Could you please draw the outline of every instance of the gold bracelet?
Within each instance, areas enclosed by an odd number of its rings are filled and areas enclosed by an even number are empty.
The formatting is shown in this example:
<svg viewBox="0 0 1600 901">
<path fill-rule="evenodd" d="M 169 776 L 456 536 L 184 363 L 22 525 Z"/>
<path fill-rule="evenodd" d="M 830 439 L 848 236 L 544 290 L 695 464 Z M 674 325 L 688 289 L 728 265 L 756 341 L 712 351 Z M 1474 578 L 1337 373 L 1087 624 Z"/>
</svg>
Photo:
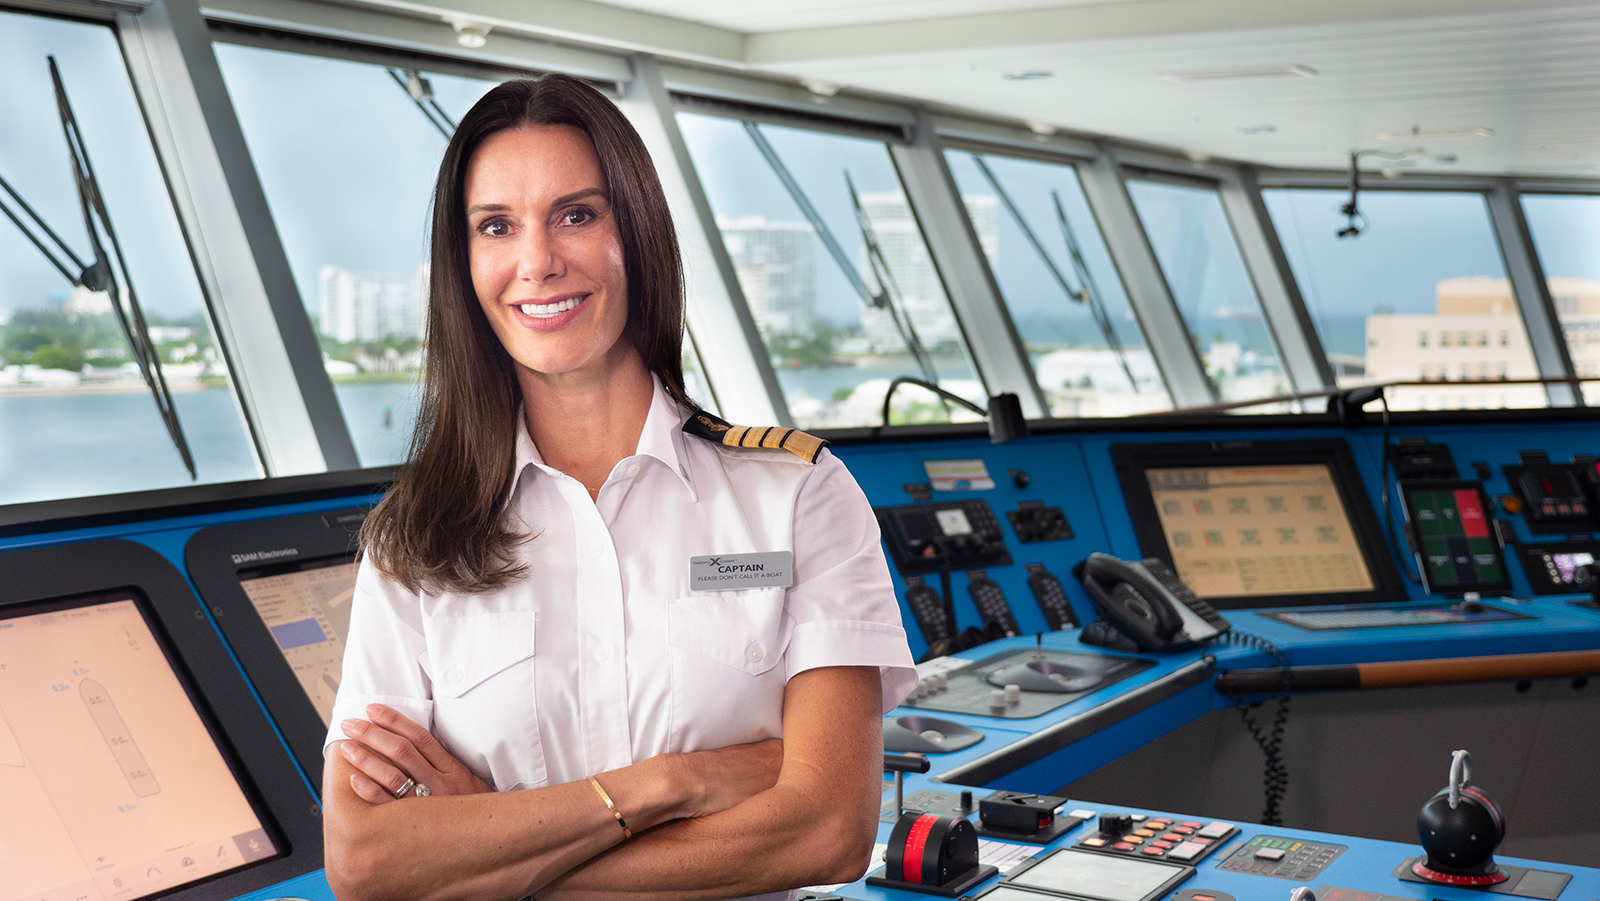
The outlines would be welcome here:
<svg viewBox="0 0 1600 901">
<path fill-rule="evenodd" d="M 631 839 L 632 833 L 623 816 L 607 793 L 594 776 L 589 776 L 588 781 L 603 802 L 622 830 L 624 835 L 624 840 Z"/>
</svg>

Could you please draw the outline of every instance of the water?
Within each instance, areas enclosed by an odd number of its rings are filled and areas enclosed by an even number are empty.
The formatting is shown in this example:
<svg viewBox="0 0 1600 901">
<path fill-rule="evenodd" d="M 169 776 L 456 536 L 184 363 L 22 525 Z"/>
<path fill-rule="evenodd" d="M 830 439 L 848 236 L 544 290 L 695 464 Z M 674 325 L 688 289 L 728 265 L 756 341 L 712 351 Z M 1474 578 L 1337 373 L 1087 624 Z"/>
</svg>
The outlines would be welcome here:
<svg viewBox="0 0 1600 901">
<path fill-rule="evenodd" d="M 255 479 L 262 475 L 230 391 L 221 388 L 173 392 L 175 406 L 196 462 L 198 478 L 192 481 L 156 410 L 152 397 L 143 391 L 67 391 L 32 394 L 0 394 L 0 504 L 6 504 L 137 491 L 195 484 Z"/>
<path fill-rule="evenodd" d="M 155 409 L 153 399 L 144 391 L 67 391 L 0 395 L 0 505 L 254 479 L 263 475 L 230 392 L 223 388 L 175 391 L 174 402 L 197 467 L 198 478 L 191 480 Z M 337 384 L 335 390 L 363 467 L 402 462 L 416 414 L 415 386 L 408 382 Z"/>
</svg>

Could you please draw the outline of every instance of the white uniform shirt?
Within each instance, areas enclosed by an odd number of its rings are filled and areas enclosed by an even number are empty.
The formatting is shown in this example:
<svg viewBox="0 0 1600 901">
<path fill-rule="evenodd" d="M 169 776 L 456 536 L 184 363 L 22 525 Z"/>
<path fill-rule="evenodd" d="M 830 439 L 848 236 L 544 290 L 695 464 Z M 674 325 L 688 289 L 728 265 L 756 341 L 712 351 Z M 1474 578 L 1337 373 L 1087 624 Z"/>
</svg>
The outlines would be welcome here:
<svg viewBox="0 0 1600 901">
<path fill-rule="evenodd" d="M 499 791 L 560 784 L 667 753 L 712 749 L 781 736 L 785 681 L 802 670 L 835 665 L 878 666 L 887 713 L 915 686 L 916 677 L 871 507 L 845 466 L 825 449 L 814 466 L 786 450 L 727 448 L 681 431 L 686 415 L 658 384 L 636 453 L 617 464 L 594 501 L 580 482 L 545 465 L 523 426 L 519 425 L 510 511 L 532 537 L 517 549 L 528 575 L 505 589 L 479 594 L 409 592 L 361 563 L 329 743 L 345 738 L 338 724 L 347 718 L 365 719 L 367 703 L 385 703 L 429 728 L 452 753 Z M 794 554 L 792 586 L 716 591 L 689 589 L 690 557 L 788 550 Z"/>
</svg>

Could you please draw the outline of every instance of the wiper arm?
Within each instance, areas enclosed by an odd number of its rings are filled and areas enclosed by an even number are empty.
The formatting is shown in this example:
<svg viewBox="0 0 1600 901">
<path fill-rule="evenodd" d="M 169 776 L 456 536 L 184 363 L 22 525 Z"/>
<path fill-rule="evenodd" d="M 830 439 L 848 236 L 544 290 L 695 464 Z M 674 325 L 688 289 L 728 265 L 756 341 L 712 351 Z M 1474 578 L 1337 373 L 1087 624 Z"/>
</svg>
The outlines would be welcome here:
<svg viewBox="0 0 1600 901">
<path fill-rule="evenodd" d="M 1079 252 L 1076 239 L 1066 218 L 1057 192 L 1052 192 L 1063 234 L 1079 285 L 1076 289 L 1070 284 L 1027 221 L 980 154 L 973 154 L 973 158 L 979 170 L 996 193 L 1000 201 L 1040 260 L 1070 300 L 1085 305 L 1108 347 L 1114 354 L 1132 389 L 1137 392 L 1138 388 L 1125 357 L 1123 348 L 1097 299 L 1098 291 L 1092 288 L 1093 282 Z"/>
<path fill-rule="evenodd" d="M 1083 300 L 1088 306 L 1108 346 L 1114 353 L 1133 391 L 1138 394 L 1139 386 L 1131 371 L 1125 350 L 1116 334 L 1105 307 L 1099 290 L 1082 254 L 1081 246 L 1067 217 L 1058 191 L 1051 191 L 1059 225 L 1077 276 L 1082 286 Z"/>
<path fill-rule="evenodd" d="M 76 267 L 81 273 L 87 266 L 48 224 L 21 196 L 4 178 L 0 176 L 0 186 L 35 224 Z M 80 283 L 80 276 L 76 276 L 36 234 L 21 219 L 9 206 L 0 200 L 0 211 L 4 213 L 54 267 L 75 284 Z"/>
<path fill-rule="evenodd" d="M 48 59 L 58 109 L 67 143 L 76 187 L 94 260 L 73 283 L 107 293 L 138 368 L 151 392 L 163 422 L 192 479 L 197 477 L 196 465 L 180 424 L 170 390 L 162 370 L 159 354 L 152 341 L 123 254 L 91 164 L 85 142 L 73 112 L 54 57 Z M 102 229 L 116 258 L 115 271 L 100 236 Z M 117 270 L 127 288 L 125 310 Z"/>
<path fill-rule="evenodd" d="M 844 176 L 872 271 L 882 290 L 879 295 L 881 307 L 887 309 L 909 351 L 928 381 L 938 383 L 937 374 L 916 330 L 877 238 L 872 224 L 861 203 L 847 169 Z M 948 417 L 948 407 L 941 398 L 941 405 L 945 406 Z"/>
<path fill-rule="evenodd" d="M 399 70 L 392 68 L 385 68 L 389 75 L 407 94 L 422 114 L 444 137 L 447 141 L 451 139 L 457 126 L 435 99 L 429 81 L 421 75 L 420 70 Z M 401 72 L 405 72 L 405 78 L 401 77 Z"/>
<path fill-rule="evenodd" d="M 877 268 L 883 258 L 880 250 L 876 250 L 876 240 L 866 219 L 847 170 L 845 177 L 856 213 L 869 249 L 869 259 L 872 263 L 879 290 L 872 290 L 798 182 L 778 155 L 756 123 L 744 120 L 743 127 L 840 269 L 865 304 L 872 308 L 888 310 L 894 325 L 928 381 L 937 382 L 937 376 L 909 322 L 903 322 L 891 296 L 892 276 L 884 262 L 882 275 Z"/>
</svg>

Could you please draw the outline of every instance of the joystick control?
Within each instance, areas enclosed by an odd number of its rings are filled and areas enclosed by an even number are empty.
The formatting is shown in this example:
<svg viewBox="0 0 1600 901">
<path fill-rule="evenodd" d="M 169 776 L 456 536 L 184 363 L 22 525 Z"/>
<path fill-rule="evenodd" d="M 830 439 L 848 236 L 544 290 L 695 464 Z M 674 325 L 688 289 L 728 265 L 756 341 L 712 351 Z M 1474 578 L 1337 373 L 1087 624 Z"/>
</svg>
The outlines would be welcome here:
<svg viewBox="0 0 1600 901">
<path fill-rule="evenodd" d="M 1470 783 L 1470 756 L 1464 749 L 1453 753 L 1448 786 L 1437 793 L 1423 806 L 1418 819 L 1419 838 L 1427 854 L 1413 863 L 1410 869 L 1415 876 L 1433 883 L 1463 886 L 1490 886 L 1506 881 L 1509 876 L 1493 861 L 1493 853 L 1503 839 L 1505 832 L 1504 818 L 1499 806 L 1480 789 Z"/>
</svg>

